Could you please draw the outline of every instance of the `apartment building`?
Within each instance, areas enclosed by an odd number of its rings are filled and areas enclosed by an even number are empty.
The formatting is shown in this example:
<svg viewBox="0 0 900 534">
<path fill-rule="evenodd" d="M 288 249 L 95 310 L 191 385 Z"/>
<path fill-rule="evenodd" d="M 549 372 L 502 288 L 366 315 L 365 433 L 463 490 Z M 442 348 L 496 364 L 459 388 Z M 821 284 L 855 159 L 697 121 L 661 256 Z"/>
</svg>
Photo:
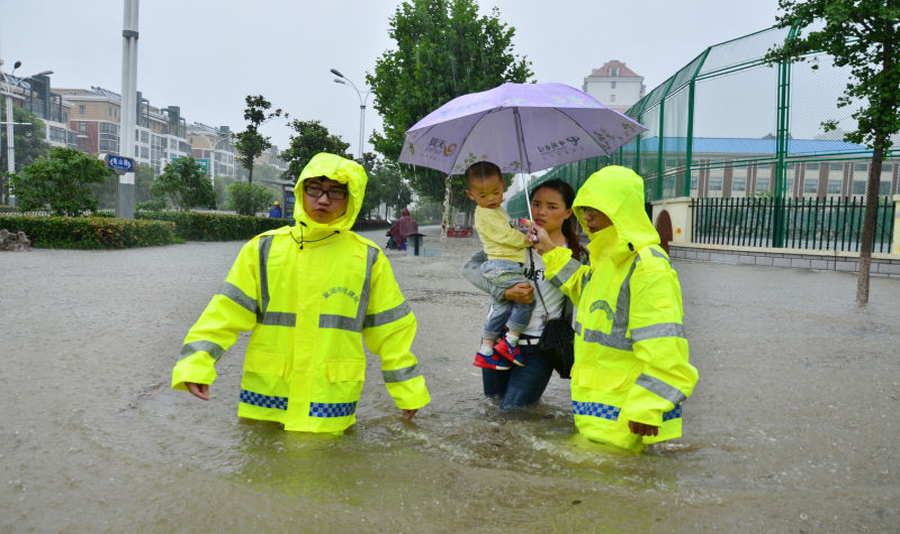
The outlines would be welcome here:
<svg viewBox="0 0 900 534">
<path fill-rule="evenodd" d="M 624 113 L 644 96 L 645 87 L 643 83 L 644 79 L 629 68 L 622 62 L 615 60 L 610 60 L 601 67 L 593 70 L 590 75 L 585 78 L 581 89 L 606 105 Z"/>
<path fill-rule="evenodd" d="M 234 142 L 230 127 L 226 126 L 215 127 L 195 122 L 187 128 L 187 138 L 192 148 L 191 156 L 197 159 L 206 159 L 208 172 L 211 177 L 220 176 L 234 177 L 235 173 L 235 165 Z"/>
</svg>

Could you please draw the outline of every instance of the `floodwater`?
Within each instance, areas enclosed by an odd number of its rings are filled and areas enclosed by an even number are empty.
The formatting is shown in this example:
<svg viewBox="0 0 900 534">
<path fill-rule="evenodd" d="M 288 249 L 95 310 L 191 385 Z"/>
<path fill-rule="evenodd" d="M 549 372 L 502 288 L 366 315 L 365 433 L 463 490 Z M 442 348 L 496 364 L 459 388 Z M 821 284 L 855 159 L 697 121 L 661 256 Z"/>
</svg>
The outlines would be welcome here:
<svg viewBox="0 0 900 534">
<path fill-rule="evenodd" d="M 221 359 L 210 403 L 169 389 L 170 372 L 186 332 L 222 280 L 242 243 L 201 243 L 109 252 L 39 250 L 0 254 L 0 518 L 0 532 L 343 531 L 374 532 L 699 532 L 895 532 L 900 524 L 900 384 L 900 280 L 874 278 L 869 306 L 855 306 L 855 275 L 675 261 L 683 286 L 692 363 L 700 370 L 700 382 L 684 410 L 685 437 L 633 456 L 581 440 L 573 430 L 567 381 L 554 377 L 540 405 L 521 413 L 502 415 L 482 395 L 478 369 L 470 365 L 489 300 L 457 275 L 461 264 L 480 246 L 475 238 L 438 240 L 436 228 L 425 228 L 425 247 L 441 249 L 439 257 L 412 257 L 388 251 L 396 276 L 420 323 L 414 347 L 434 401 L 410 422 L 403 421 L 383 387 L 377 360 L 372 357 L 356 426 L 341 437 L 287 433 L 274 424 L 238 420 L 235 412 L 245 337 Z M 380 231 L 365 234 L 383 244 Z"/>
</svg>

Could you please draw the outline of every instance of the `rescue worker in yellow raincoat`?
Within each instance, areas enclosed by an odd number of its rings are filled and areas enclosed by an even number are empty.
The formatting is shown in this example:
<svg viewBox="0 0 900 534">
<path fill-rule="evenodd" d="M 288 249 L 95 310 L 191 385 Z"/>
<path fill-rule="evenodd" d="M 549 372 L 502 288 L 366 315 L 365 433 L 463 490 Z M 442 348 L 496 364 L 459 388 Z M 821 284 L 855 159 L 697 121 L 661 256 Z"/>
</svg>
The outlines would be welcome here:
<svg viewBox="0 0 900 534">
<path fill-rule="evenodd" d="M 589 267 L 573 260 L 568 249 L 555 246 L 542 228 L 532 227 L 530 234 L 545 263 L 545 276 L 577 304 L 575 351 L 571 388 L 575 424 L 579 432 L 589 439 L 638 452 L 647 444 L 681 437 L 682 402 L 691 394 L 698 377 L 697 370 L 688 362 L 688 344 L 682 323 L 683 313 L 680 284 L 668 256 L 659 245 L 659 237 L 645 211 L 643 179 L 631 170 L 620 166 L 607 166 L 592 175 L 580 189 L 573 204 L 573 210 L 591 240 L 587 247 L 591 258 Z"/>
<path fill-rule="evenodd" d="M 394 278 L 391 266 L 381 250 L 372 242 L 350 231 L 362 204 L 367 178 L 364 169 L 356 162 L 323 152 L 313 157 L 301 173 L 295 188 L 295 198 L 303 198 L 302 209 L 295 210 L 296 226 L 267 231 L 244 245 L 221 287 L 186 336 L 180 360 L 173 369 L 172 389 L 185 390 L 206 401 L 209 397 L 209 386 L 217 376 L 213 364 L 235 343 L 240 332 L 252 331 L 245 356 L 238 411 L 240 417 L 281 422 L 286 430 L 340 433 L 353 424 L 367 366 L 362 340 L 373 353 L 381 356 L 381 368 L 386 387 L 407 420 L 430 401 L 425 381 L 410 350 L 418 325 Z"/>
</svg>

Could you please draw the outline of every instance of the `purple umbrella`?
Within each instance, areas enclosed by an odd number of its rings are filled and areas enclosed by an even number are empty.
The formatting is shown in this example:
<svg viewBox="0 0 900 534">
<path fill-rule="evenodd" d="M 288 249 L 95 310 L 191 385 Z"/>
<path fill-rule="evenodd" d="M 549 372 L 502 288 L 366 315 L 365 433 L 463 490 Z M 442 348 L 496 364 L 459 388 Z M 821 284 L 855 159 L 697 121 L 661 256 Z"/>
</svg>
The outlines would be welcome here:
<svg viewBox="0 0 900 534">
<path fill-rule="evenodd" d="M 583 159 L 608 155 L 647 129 L 617 111 L 606 106 L 583 91 L 558 83 L 526 84 L 507 83 L 487 91 L 463 95 L 448 102 L 425 117 L 407 131 L 399 162 L 432 168 L 448 174 L 461 174 L 474 162 L 485 160 L 495 163 L 505 172 L 532 172 Z"/>
</svg>

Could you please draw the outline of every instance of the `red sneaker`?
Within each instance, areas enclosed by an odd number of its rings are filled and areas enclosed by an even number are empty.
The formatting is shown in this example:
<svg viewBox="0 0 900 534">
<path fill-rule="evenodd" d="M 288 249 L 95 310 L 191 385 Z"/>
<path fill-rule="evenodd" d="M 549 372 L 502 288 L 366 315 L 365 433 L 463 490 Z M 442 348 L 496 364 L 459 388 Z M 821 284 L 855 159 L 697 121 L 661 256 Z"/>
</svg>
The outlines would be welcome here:
<svg viewBox="0 0 900 534">
<path fill-rule="evenodd" d="M 480 353 L 476 353 L 476 356 L 473 365 L 486 369 L 503 370 L 509 370 L 511 367 L 495 354 L 488 355 L 484 355 Z"/>
<path fill-rule="evenodd" d="M 494 346 L 495 353 L 499 354 L 516 365 L 522 367 L 526 365 L 525 357 L 520 354 L 520 350 L 518 346 L 510 347 L 506 339 L 505 338 Z"/>
</svg>

